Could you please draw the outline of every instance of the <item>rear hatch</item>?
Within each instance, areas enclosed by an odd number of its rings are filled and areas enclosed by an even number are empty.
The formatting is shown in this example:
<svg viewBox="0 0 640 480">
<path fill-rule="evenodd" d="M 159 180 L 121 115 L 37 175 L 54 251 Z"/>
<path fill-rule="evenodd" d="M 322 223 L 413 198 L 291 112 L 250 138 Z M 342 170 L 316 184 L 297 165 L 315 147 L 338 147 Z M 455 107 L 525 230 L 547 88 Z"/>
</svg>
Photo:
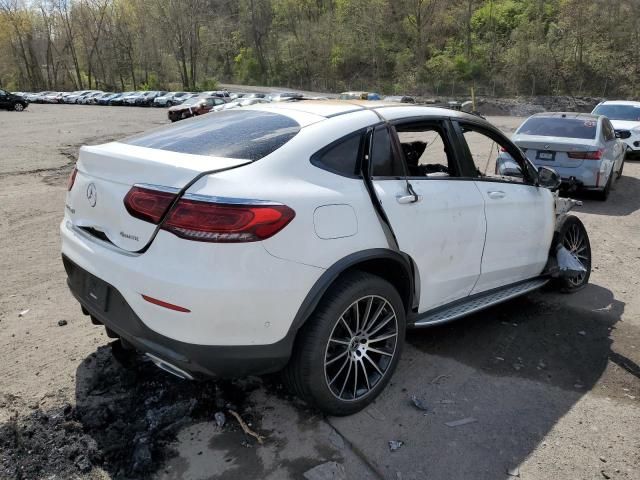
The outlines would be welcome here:
<svg viewBox="0 0 640 480">
<path fill-rule="evenodd" d="M 524 151 L 528 159 L 536 165 L 553 167 L 574 168 L 581 166 L 584 160 L 580 158 L 570 158 L 571 152 L 575 153 L 595 151 L 599 148 L 595 141 L 587 140 L 581 140 L 569 138 L 551 138 L 544 136 L 519 135 L 514 138 L 514 142 Z M 572 155 L 578 157 L 581 155 Z"/>
<path fill-rule="evenodd" d="M 144 248 L 153 237 L 158 225 L 176 195 L 200 175 L 240 166 L 259 160 L 275 151 L 296 135 L 303 125 L 320 119 L 315 116 L 293 112 L 285 115 L 274 112 L 260 111 L 247 107 L 242 110 L 222 112 L 202 116 L 135 136 L 122 141 L 81 148 L 75 178 L 66 199 L 66 217 L 73 225 L 126 251 L 138 251 Z M 132 216 L 125 205 L 125 198 L 134 186 L 168 193 L 164 201 L 150 205 L 154 198 L 143 198 L 138 206 L 147 210 L 158 207 L 156 218 L 149 221 Z"/>
<path fill-rule="evenodd" d="M 232 167 L 248 163 L 248 160 L 194 155 L 147 148 L 114 142 L 96 147 L 83 147 L 80 151 L 75 182 L 68 194 L 66 208 L 68 217 L 74 225 L 127 251 L 137 251 L 143 248 L 153 236 L 158 225 L 132 217 L 125 208 L 124 199 L 135 184 L 151 185 L 176 193 L 202 172 Z"/>
</svg>

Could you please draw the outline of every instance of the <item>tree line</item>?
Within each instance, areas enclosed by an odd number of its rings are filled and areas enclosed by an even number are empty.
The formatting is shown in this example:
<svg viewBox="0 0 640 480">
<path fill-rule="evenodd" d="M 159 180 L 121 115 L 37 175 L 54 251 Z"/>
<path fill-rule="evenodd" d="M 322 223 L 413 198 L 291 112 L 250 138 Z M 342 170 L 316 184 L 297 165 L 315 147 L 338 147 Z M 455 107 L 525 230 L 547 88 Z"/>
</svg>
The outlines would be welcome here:
<svg viewBox="0 0 640 480">
<path fill-rule="evenodd" d="M 212 89 L 219 81 L 326 91 L 360 90 L 444 96 L 468 92 L 471 85 L 484 96 L 556 94 L 637 97 L 640 92 L 640 0 L 0 0 L 0 86 L 13 90 L 63 90 Z"/>
</svg>

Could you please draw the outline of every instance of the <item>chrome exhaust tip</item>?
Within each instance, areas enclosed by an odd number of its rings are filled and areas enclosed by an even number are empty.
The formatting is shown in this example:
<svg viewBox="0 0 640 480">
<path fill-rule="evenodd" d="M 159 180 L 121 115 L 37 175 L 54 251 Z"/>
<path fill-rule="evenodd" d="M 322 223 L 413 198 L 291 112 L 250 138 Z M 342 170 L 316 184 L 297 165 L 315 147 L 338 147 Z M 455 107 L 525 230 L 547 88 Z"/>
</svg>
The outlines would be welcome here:
<svg viewBox="0 0 640 480">
<path fill-rule="evenodd" d="M 162 359 L 161 359 L 150 353 L 144 354 L 159 368 L 179 378 L 186 380 L 193 380 L 193 376 L 185 371 L 176 366 L 169 363 Z"/>
</svg>

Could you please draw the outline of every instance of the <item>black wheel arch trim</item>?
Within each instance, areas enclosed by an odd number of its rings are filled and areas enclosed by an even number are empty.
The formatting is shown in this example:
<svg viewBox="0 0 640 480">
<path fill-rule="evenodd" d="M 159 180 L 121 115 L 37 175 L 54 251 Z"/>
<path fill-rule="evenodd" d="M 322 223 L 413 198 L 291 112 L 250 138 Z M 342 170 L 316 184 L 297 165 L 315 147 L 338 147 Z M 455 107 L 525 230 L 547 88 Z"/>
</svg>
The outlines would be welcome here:
<svg viewBox="0 0 640 480">
<path fill-rule="evenodd" d="M 391 261 L 397 264 L 409 281 L 409 292 L 400 292 L 408 312 L 416 307 L 419 299 L 419 275 L 414 263 L 410 256 L 404 253 L 385 248 L 374 248 L 353 253 L 337 261 L 323 273 L 310 290 L 301 305 L 290 327 L 290 331 L 298 331 L 315 310 L 325 293 L 340 275 L 351 268 L 370 261 L 381 260 Z"/>
</svg>

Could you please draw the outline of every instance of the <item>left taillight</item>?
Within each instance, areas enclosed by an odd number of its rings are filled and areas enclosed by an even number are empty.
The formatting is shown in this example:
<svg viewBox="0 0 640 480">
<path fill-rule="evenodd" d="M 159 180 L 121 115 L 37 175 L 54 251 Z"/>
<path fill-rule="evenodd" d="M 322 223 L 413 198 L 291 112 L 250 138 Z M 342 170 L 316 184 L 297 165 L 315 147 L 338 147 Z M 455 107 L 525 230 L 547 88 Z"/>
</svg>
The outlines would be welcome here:
<svg viewBox="0 0 640 480">
<path fill-rule="evenodd" d="M 75 181 L 77 174 L 77 169 L 74 165 L 74 167 L 69 177 L 67 187 L 69 192 L 72 188 L 75 182 Z"/>
<path fill-rule="evenodd" d="M 160 190 L 151 189 L 138 186 L 134 186 L 127 194 L 124 199 L 124 204 L 127 211 L 134 217 L 151 223 L 158 224 L 176 198 L 176 193 Z"/>
<path fill-rule="evenodd" d="M 236 243 L 260 241 L 271 237 L 283 229 L 295 216 L 295 212 L 286 205 L 276 204 L 230 204 L 195 200 L 186 198 L 179 201 L 162 224 L 161 228 L 183 238 L 197 241 L 229 243 Z"/>
</svg>

